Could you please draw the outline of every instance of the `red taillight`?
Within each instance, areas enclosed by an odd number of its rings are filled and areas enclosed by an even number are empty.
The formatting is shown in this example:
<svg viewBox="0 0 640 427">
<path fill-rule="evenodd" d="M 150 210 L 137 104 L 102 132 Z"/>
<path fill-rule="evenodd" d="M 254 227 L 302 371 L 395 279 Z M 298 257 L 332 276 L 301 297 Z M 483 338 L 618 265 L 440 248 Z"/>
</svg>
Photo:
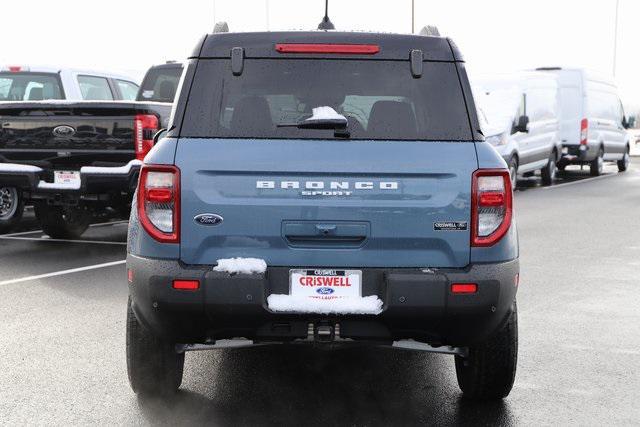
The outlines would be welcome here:
<svg viewBox="0 0 640 427">
<path fill-rule="evenodd" d="M 134 141 L 136 157 L 139 160 L 143 160 L 153 146 L 153 138 L 158 129 L 159 125 L 157 116 L 146 114 L 140 114 L 135 116 L 134 121 Z"/>
<path fill-rule="evenodd" d="M 174 280 L 172 284 L 172 287 L 177 290 L 185 290 L 194 291 L 199 289 L 200 285 L 199 281 L 197 280 Z"/>
<path fill-rule="evenodd" d="M 377 53 L 381 50 L 378 45 L 360 44 L 307 44 L 298 43 L 294 44 L 276 44 L 275 47 L 276 51 L 283 53 L 294 53 L 339 54 L 355 54 L 372 55 Z"/>
<path fill-rule="evenodd" d="M 587 120 L 586 118 L 581 120 L 580 137 L 580 144 L 583 145 L 587 145 L 588 143 L 588 118 Z"/>
<path fill-rule="evenodd" d="M 139 219 L 145 231 L 156 240 L 165 243 L 179 243 L 180 179 L 179 169 L 174 166 L 152 165 L 144 165 L 141 170 L 138 191 L 137 206 Z"/>
<path fill-rule="evenodd" d="M 451 286 L 451 292 L 455 294 L 469 294 L 476 293 L 477 291 L 477 284 L 473 283 L 453 283 Z"/>
<path fill-rule="evenodd" d="M 9 66 L 8 69 L 11 72 L 20 72 L 22 69 L 22 67 L 20 66 Z"/>
<path fill-rule="evenodd" d="M 507 232 L 511 226 L 513 207 L 513 197 L 509 172 L 502 169 L 481 169 L 474 172 L 472 181 L 471 230 L 471 246 L 482 247 L 491 246 L 498 242 Z"/>
<path fill-rule="evenodd" d="M 134 275 L 133 270 L 129 269 L 127 271 L 127 278 L 129 283 L 132 283 L 134 279 Z"/>
</svg>

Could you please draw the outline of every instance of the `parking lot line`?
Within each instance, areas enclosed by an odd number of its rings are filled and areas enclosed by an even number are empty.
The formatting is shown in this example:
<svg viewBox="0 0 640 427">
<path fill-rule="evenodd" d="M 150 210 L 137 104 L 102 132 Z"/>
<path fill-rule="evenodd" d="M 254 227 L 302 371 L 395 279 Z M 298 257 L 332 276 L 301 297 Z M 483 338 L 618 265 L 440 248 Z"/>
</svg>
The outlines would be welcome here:
<svg viewBox="0 0 640 427">
<path fill-rule="evenodd" d="M 125 246 L 128 244 L 125 242 L 99 241 L 95 240 L 82 240 L 60 239 L 47 238 L 35 237 L 30 237 L 12 236 L 0 235 L 0 240 L 14 240 L 25 241 L 48 242 L 54 242 L 77 243 L 97 244 L 110 245 L 118 245 Z"/>
<path fill-rule="evenodd" d="M 49 273 L 8 280 L 0 281 L 0 285 L 6 285 L 29 281 L 58 276 L 91 270 L 109 267 L 126 263 L 126 260 L 116 261 L 88 266 L 65 270 Z"/>
<path fill-rule="evenodd" d="M 619 175 L 616 173 L 612 173 L 600 176 L 587 178 L 574 181 L 566 183 L 551 185 L 553 186 L 544 187 L 540 187 L 546 190 L 548 190 L 556 188 L 578 184 L 589 182 L 595 180 L 596 180 L 613 177 Z"/>
<path fill-rule="evenodd" d="M 0 237 L 9 237 L 27 235 L 32 234 L 41 233 L 44 231 L 42 230 L 32 230 L 30 231 L 18 232 L 16 233 L 0 234 Z M 105 226 L 116 225 L 127 224 L 129 220 L 120 220 L 122 221 L 117 221 L 101 223 L 92 224 L 88 227 L 101 227 Z"/>
</svg>

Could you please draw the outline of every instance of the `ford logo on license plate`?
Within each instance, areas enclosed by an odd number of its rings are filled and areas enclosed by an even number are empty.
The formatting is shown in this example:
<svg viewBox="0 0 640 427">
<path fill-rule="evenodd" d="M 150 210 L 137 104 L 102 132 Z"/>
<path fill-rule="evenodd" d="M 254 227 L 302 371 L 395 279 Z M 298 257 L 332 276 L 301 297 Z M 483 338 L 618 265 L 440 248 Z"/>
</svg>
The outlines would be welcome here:
<svg viewBox="0 0 640 427">
<path fill-rule="evenodd" d="M 317 289 L 316 292 L 321 295 L 329 295 L 334 293 L 334 289 L 326 287 L 322 287 Z"/>
</svg>

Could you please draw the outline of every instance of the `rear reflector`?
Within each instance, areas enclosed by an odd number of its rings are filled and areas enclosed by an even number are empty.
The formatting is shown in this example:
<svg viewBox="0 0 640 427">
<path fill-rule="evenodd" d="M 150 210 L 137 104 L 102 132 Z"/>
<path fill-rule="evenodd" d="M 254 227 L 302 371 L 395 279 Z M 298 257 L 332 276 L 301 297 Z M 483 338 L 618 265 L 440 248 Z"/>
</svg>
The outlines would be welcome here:
<svg viewBox="0 0 640 427">
<path fill-rule="evenodd" d="M 457 294 L 469 294 L 476 293 L 477 291 L 477 284 L 473 283 L 455 283 L 451 285 L 451 289 L 452 293 Z"/>
<path fill-rule="evenodd" d="M 281 53 L 301 53 L 334 54 L 353 54 L 372 55 L 377 53 L 381 50 L 378 45 L 359 44 L 276 44 L 275 49 Z"/>
<path fill-rule="evenodd" d="M 172 286 L 174 289 L 179 290 L 187 290 L 194 291 L 199 289 L 200 285 L 200 284 L 198 280 L 174 280 Z"/>
<path fill-rule="evenodd" d="M 127 271 L 127 278 L 129 283 L 132 283 L 134 278 L 133 270 L 129 269 Z"/>
</svg>

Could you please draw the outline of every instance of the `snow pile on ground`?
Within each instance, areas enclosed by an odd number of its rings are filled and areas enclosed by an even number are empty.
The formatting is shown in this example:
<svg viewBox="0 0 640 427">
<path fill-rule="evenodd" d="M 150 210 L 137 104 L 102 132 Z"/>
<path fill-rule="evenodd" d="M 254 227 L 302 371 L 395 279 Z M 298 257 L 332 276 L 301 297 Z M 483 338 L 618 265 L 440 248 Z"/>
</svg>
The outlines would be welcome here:
<svg viewBox="0 0 640 427">
<path fill-rule="evenodd" d="M 217 262 L 217 266 L 213 268 L 214 271 L 225 272 L 232 274 L 236 274 L 240 273 L 247 274 L 252 274 L 265 273 L 267 266 L 265 260 L 254 258 L 231 258 L 229 259 L 219 259 Z"/>
<path fill-rule="evenodd" d="M 330 299 L 326 299 L 303 296 L 297 296 L 277 294 L 272 294 L 267 298 L 268 306 L 272 311 L 281 312 L 304 313 L 333 314 L 378 314 L 382 312 L 382 307 L 383 303 L 377 296 L 355 297 L 346 297 Z"/>
<path fill-rule="evenodd" d="M 348 121 L 343 115 L 336 112 L 332 107 L 328 106 L 321 106 L 312 109 L 312 116 L 304 121 L 334 120 Z"/>
</svg>

